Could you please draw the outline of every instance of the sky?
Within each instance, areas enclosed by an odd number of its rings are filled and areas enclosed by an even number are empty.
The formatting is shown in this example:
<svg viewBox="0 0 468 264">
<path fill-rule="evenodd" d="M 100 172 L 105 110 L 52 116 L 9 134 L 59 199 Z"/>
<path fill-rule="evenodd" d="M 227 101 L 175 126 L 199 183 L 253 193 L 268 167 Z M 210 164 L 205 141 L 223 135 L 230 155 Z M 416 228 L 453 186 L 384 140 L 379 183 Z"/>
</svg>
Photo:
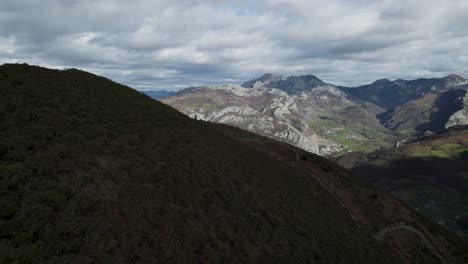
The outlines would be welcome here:
<svg viewBox="0 0 468 264">
<path fill-rule="evenodd" d="M 355 86 L 369 83 L 381 78 L 398 79 L 412 79 L 422 77 L 441 77 L 452 73 L 468 77 L 468 0 L 261 0 L 257 1 L 171 0 L 112 0 L 0 0 L 0 63 L 25 63 L 54 68 L 78 68 L 98 74 L 140 90 L 173 90 L 205 84 L 241 83 L 267 73 L 286 76 L 293 75 L 312 74 L 327 82 L 338 85 Z"/>
</svg>

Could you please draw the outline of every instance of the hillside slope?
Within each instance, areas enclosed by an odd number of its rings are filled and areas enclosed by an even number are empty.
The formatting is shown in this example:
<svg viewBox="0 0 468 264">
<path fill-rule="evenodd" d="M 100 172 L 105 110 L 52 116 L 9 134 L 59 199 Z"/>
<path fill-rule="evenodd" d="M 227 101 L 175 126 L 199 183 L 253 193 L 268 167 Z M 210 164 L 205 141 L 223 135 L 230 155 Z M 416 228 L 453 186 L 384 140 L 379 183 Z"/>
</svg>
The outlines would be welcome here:
<svg viewBox="0 0 468 264">
<path fill-rule="evenodd" d="M 397 200 L 360 182 L 346 170 L 322 158 L 287 145 L 231 127 L 193 120 L 169 107 L 126 87 L 97 76 L 77 70 L 58 71 L 24 65 L 2 65 L 0 71 L 0 263 L 206 263 L 254 263 L 467 263 L 468 251 L 464 242 L 429 222 Z"/>
<path fill-rule="evenodd" d="M 468 116 L 462 111 L 466 111 L 463 101 L 467 91 L 463 89 L 451 89 L 444 92 L 431 92 L 423 94 L 419 97 L 409 101 L 381 115 L 381 119 L 385 127 L 409 137 L 414 136 L 418 137 L 429 131 L 432 133 L 441 133 L 445 131 L 447 127 L 468 124 L 466 120 L 464 121 Z"/>
<path fill-rule="evenodd" d="M 399 198 L 436 222 L 447 227 L 460 235 L 468 238 L 468 128 L 454 128 L 443 134 L 424 138 L 398 148 L 387 149 L 366 154 L 358 153 L 351 153 L 339 158 L 337 162 L 346 167 L 351 168 L 355 173 L 363 176 L 377 186 Z"/>
<path fill-rule="evenodd" d="M 355 98 L 373 103 L 386 110 L 378 115 L 381 122 L 385 127 L 400 134 L 402 138 L 416 138 L 421 136 L 428 132 L 433 133 L 442 133 L 449 127 L 459 125 L 468 125 L 468 120 L 467 107 L 464 102 L 464 98 L 468 89 L 468 80 L 456 75 L 451 74 L 443 78 L 419 79 L 409 81 L 400 79 L 393 81 L 387 79 L 379 80 L 370 84 L 352 88 L 339 87 L 340 89 Z"/>
<path fill-rule="evenodd" d="M 426 93 L 433 91 L 443 92 L 452 89 L 458 89 L 468 86 L 468 81 L 460 76 L 452 74 L 442 78 L 424 78 L 412 80 L 404 80 L 400 79 L 392 81 L 385 79 L 378 80 L 370 84 L 351 88 L 339 87 L 344 91 L 360 99 L 371 102 L 385 109 L 393 109 L 409 101 L 417 98 Z"/>
</svg>

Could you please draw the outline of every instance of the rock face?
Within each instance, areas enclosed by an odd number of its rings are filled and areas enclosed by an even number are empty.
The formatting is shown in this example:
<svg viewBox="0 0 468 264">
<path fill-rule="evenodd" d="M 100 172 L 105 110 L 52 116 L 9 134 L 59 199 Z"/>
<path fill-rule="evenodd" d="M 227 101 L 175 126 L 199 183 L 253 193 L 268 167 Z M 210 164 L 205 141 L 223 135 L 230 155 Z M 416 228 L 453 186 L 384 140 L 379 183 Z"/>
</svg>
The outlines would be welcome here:
<svg viewBox="0 0 468 264">
<path fill-rule="evenodd" d="M 458 98 L 458 100 L 462 108 L 456 112 L 452 115 L 450 117 L 447 123 L 446 124 L 446 128 L 452 127 L 455 126 L 459 126 L 468 125 L 468 92 L 465 92 L 465 96 Z"/>
<path fill-rule="evenodd" d="M 243 86 L 231 85 L 194 87 L 179 91 L 177 95 L 162 100 L 166 103 L 195 119 L 232 125 L 263 135 L 286 142 L 313 153 L 323 155 L 359 149 L 374 148 L 389 145 L 393 138 L 390 132 L 380 125 L 375 115 L 383 110 L 372 104 L 351 99 L 345 92 L 334 86 L 323 82 L 313 75 L 286 77 L 277 77 L 270 74 L 266 74 L 260 78 L 247 82 Z"/>
<path fill-rule="evenodd" d="M 206 86 L 195 88 L 191 88 L 190 92 L 182 91 L 176 96 L 168 98 L 162 101 L 175 107 L 184 113 L 195 119 L 237 126 L 256 133 L 276 138 L 314 153 L 327 154 L 340 150 L 340 146 L 333 142 L 321 137 L 312 131 L 305 122 L 297 118 L 291 119 L 291 117 L 295 117 L 300 115 L 297 105 L 294 99 L 286 93 L 277 89 L 254 88 L 250 89 L 234 85 L 225 85 L 223 86 Z"/>
</svg>

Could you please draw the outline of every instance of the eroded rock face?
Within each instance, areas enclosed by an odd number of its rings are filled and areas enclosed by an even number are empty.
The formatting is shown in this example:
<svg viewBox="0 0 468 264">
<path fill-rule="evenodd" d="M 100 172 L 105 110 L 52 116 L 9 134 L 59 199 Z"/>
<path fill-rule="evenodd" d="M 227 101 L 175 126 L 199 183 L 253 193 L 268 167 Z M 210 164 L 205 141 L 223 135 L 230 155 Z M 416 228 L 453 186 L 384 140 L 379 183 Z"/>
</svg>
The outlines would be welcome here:
<svg viewBox="0 0 468 264">
<path fill-rule="evenodd" d="M 324 155 L 338 151 L 342 148 L 335 143 L 319 136 L 310 129 L 307 124 L 300 119 L 300 112 L 294 99 L 285 92 L 276 88 L 269 89 L 261 87 L 250 89 L 234 85 L 224 85 L 222 86 L 204 86 L 197 89 L 192 88 L 190 93 L 182 92 L 181 95 L 165 99 L 164 102 L 169 104 L 186 114 L 195 119 L 231 125 L 286 142 L 313 153 Z"/>
</svg>

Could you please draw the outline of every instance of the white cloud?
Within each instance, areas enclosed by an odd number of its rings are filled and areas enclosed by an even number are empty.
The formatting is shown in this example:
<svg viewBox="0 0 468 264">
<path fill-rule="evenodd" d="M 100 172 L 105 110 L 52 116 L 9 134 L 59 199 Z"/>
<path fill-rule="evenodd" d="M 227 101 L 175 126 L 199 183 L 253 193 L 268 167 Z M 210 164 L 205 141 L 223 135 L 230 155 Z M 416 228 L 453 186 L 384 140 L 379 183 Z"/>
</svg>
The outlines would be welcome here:
<svg viewBox="0 0 468 264">
<path fill-rule="evenodd" d="M 16 51 L 15 42 L 16 44 L 16 39 L 12 36 L 8 37 L 4 37 L 0 36 L 0 55 L 13 55 Z"/>
<path fill-rule="evenodd" d="M 416 0 L 412 1 L 394 0 L 373 1 L 369 0 L 310 0 L 220 1 L 213 0 L 149 1 L 138 0 L 130 1 L 93 0 L 75 1 L 45 0 L 19 0 L 0 2 L 0 62 L 13 61 L 59 67 L 78 67 L 98 73 L 137 88 L 173 89 L 192 85 L 229 82 L 241 82 L 267 72 L 279 74 L 314 74 L 329 82 L 346 85 L 357 85 L 385 77 L 392 78 L 409 78 L 446 75 L 451 72 L 467 76 L 468 37 L 468 2 L 463 0 Z"/>
</svg>

